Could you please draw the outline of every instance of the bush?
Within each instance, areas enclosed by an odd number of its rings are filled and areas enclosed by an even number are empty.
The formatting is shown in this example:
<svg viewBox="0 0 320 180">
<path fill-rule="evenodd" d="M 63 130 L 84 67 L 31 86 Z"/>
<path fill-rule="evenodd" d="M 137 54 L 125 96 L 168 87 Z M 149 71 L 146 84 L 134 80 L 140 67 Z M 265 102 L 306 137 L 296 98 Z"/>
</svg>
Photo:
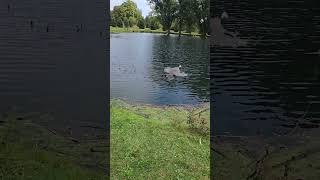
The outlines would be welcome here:
<svg viewBox="0 0 320 180">
<path fill-rule="evenodd" d="M 145 23 L 147 28 L 150 28 L 151 30 L 155 30 L 160 28 L 160 26 L 161 28 L 160 23 L 157 17 L 153 16 L 148 16 L 147 18 L 146 16 L 146 21 Z"/>
<path fill-rule="evenodd" d="M 129 22 L 128 18 L 124 18 L 123 20 L 123 24 L 127 29 L 129 26 Z"/>
<path fill-rule="evenodd" d="M 136 18 L 132 17 L 129 17 L 128 22 L 129 26 L 132 27 L 136 25 L 137 23 L 137 22 Z"/>
<path fill-rule="evenodd" d="M 178 32 L 179 30 L 179 24 L 177 20 L 174 20 L 174 22 L 172 24 L 171 30 L 175 31 L 173 32 Z"/>
<path fill-rule="evenodd" d="M 194 108 L 189 112 L 188 123 L 190 126 L 190 128 L 198 132 L 198 133 L 202 133 L 205 134 L 210 133 L 210 120 L 208 117 L 208 113 L 210 113 L 210 111 L 208 107 L 197 107 L 195 108 Z"/>
<path fill-rule="evenodd" d="M 138 22 L 137 26 L 141 29 L 144 29 L 145 27 L 145 22 L 143 18 L 140 18 L 138 21 Z"/>
<path fill-rule="evenodd" d="M 150 29 L 155 30 L 160 28 L 160 23 L 157 21 L 152 21 L 150 25 Z"/>
</svg>

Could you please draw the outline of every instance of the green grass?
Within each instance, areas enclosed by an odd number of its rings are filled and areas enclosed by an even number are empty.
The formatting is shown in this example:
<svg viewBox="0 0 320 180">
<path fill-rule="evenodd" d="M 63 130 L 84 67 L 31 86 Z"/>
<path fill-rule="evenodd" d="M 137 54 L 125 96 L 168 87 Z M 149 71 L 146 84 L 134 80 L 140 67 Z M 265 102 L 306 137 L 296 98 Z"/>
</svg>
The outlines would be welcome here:
<svg viewBox="0 0 320 180">
<path fill-rule="evenodd" d="M 166 31 L 161 30 L 163 29 L 151 30 L 150 28 L 140 29 L 137 27 L 132 27 L 126 28 L 116 27 L 110 26 L 110 32 L 112 33 L 116 33 L 131 32 L 148 33 L 158 33 L 165 34 L 168 32 Z M 184 31 L 180 34 L 182 35 L 191 36 L 200 36 L 200 34 L 195 32 L 188 33 Z M 179 34 L 179 32 L 175 32 L 171 30 L 170 33 L 173 34 Z"/>
<path fill-rule="evenodd" d="M 93 146 L 93 143 L 74 143 L 62 136 L 58 135 L 54 135 L 45 128 L 34 123 L 30 120 L 17 120 L 15 116 L 8 116 L 0 126 L 0 179 L 3 180 L 83 180 L 93 180 L 106 179 L 107 177 L 104 171 L 89 165 L 94 165 L 105 164 L 105 155 L 99 155 L 94 159 L 88 157 L 94 157 L 89 154 L 89 147 Z M 87 153 L 87 157 L 83 155 Z M 103 162 L 99 162 L 101 158 Z"/>
<path fill-rule="evenodd" d="M 180 106 L 174 107 L 163 106 L 159 107 L 148 105 L 129 104 L 119 100 L 111 100 L 111 179 L 209 179 L 210 171 L 210 162 L 209 133 L 199 126 L 195 126 L 191 127 L 188 123 L 190 112 L 190 108 Z M 209 117 L 207 112 L 200 116 L 205 116 L 206 121 L 209 122 Z M 208 122 L 205 126 L 209 126 Z"/>
<path fill-rule="evenodd" d="M 111 103 L 111 179 L 209 179 L 210 164 L 209 133 L 209 118 L 208 103 L 198 107 L 183 106 L 155 106 L 143 104 L 133 104 L 120 100 L 113 99 Z M 105 169 L 107 161 L 106 156 L 108 152 L 95 153 L 89 152 L 92 147 L 96 148 L 106 142 L 95 142 L 80 138 L 79 143 L 72 142 L 62 133 L 54 134 L 46 128 L 36 123 L 38 117 L 21 119 L 14 113 L 4 118 L 0 118 L 0 180 L 98 180 L 107 179 Z M 316 136 L 297 136 L 263 137 L 214 137 L 213 168 L 213 179 L 246 180 L 255 170 L 259 170 L 252 179 L 270 180 L 277 179 L 296 179 L 313 180 L 320 177 L 320 139 Z M 257 163 L 265 154 L 265 147 L 268 147 L 268 154 L 258 168 Z M 39 120 L 40 122 L 51 117 L 42 116 Z M 203 110 L 207 110 L 199 114 Z"/>
</svg>

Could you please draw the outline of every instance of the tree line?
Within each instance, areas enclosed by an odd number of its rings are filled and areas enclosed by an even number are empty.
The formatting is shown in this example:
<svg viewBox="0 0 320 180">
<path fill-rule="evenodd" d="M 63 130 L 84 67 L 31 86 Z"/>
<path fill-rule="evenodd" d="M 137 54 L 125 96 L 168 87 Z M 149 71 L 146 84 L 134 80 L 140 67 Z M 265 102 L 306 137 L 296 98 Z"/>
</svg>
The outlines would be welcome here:
<svg viewBox="0 0 320 180">
<path fill-rule="evenodd" d="M 113 10 L 110 11 L 110 25 L 116 27 L 121 27 L 126 28 L 133 27 L 137 27 L 141 29 L 148 28 L 153 30 L 160 29 L 167 31 L 168 36 L 171 30 L 178 32 L 180 36 L 183 30 L 188 33 L 194 32 L 198 32 L 204 36 L 209 34 L 209 0 L 145 0 L 149 3 L 152 10 L 149 15 L 144 18 L 141 12 L 138 8 L 136 4 L 131 0 L 127 0 L 118 6 L 114 6 Z"/>
</svg>

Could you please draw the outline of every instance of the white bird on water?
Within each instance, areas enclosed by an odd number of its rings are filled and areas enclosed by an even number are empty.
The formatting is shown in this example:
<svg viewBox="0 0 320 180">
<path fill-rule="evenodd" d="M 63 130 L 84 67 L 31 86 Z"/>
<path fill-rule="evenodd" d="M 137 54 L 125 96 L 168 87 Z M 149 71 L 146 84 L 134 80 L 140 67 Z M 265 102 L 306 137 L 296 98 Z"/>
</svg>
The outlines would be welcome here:
<svg viewBox="0 0 320 180">
<path fill-rule="evenodd" d="M 221 19 L 225 19 L 229 18 L 229 16 L 226 11 L 223 11 L 222 16 L 221 14 Z"/>
<path fill-rule="evenodd" d="M 164 68 L 164 72 L 170 75 L 178 77 L 183 77 L 187 76 L 187 74 L 183 72 L 180 71 L 180 68 L 183 66 L 179 65 L 178 67 L 172 67 L 174 68 L 168 67 Z"/>
</svg>

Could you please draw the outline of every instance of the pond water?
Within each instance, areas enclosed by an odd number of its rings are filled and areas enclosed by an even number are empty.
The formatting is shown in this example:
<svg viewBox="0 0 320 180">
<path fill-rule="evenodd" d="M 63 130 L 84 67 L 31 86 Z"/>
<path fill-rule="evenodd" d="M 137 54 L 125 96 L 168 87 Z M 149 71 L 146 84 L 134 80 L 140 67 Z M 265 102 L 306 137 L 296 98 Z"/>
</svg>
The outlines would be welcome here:
<svg viewBox="0 0 320 180">
<path fill-rule="evenodd" d="M 195 104 L 208 101 L 209 97 L 209 48 L 208 41 L 197 37 L 190 37 L 186 36 L 180 37 L 173 35 L 167 36 L 162 34 L 140 33 L 112 33 L 110 36 L 110 70 L 111 98 L 126 98 L 134 102 L 154 104 Z M 181 71 L 187 73 L 188 77 L 169 78 L 165 76 L 164 67 L 177 67 L 180 65 L 182 66 Z"/>
<path fill-rule="evenodd" d="M 213 95 L 212 103 L 214 111 L 213 115 L 215 134 L 221 134 L 248 135 L 263 134 L 267 135 L 284 134 L 291 131 L 297 123 L 301 129 L 315 130 L 319 127 L 320 119 L 320 53 L 316 53 L 320 48 L 320 8 L 311 1 L 270 1 L 266 2 L 256 1 L 237 1 L 221 1 L 216 3 L 214 9 L 217 15 L 225 10 L 229 13 L 229 18 L 222 21 L 224 28 L 232 32 L 239 31 L 238 36 L 243 39 L 247 39 L 252 42 L 243 47 L 212 46 L 211 50 Z"/>
<path fill-rule="evenodd" d="M 88 128 L 79 128 L 80 124 L 92 124 L 104 127 L 106 123 L 107 112 L 106 108 L 107 104 L 108 78 L 106 74 L 108 62 L 103 60 L 107 57 L 107 41 L 104 37 L 108 35 L 106 28 L 106 16 L 104 11 L 105 5 L 87 1 L 74 3 L 62 0 L 50 0 L 40 1 L 36 0 L 18 1 L 5 0 L 0 2 L 0 121 L 3 115 L 9 111 L 28 113 L 33 112 L 50 115 L 55 118 L 46 118 L 41 122 L 47 126 L 63 128 L 69 126 L 73 128 L 73 135 L 79 134 L 84 135 L 79 129 L 92 130 Z M 81 27 L 80 31 L 76 30 Z"/>
</svg>

